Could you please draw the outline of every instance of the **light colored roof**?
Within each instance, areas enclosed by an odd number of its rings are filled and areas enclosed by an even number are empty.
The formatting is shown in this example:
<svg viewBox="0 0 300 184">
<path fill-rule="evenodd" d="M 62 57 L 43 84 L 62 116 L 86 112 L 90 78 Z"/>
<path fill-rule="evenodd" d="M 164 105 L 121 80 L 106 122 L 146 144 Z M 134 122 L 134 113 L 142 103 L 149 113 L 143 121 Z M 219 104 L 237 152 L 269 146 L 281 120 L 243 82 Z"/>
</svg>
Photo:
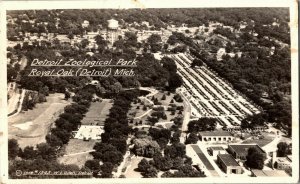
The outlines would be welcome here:
<svg viewBox="0 0 300 184">
<path fill-rule="evenodd" d="M 281 170 L 263 170 L 253 169 L 252 172 L 254 176 L 259 177 L 285 177 L 289 176 L 285 171 Z"/>
<path fill-rule="evenodd" d="M 232 136 L 230 132 L 224 131 L 202 131 L 204 132 L 200 132 L 198 133 L 202 136 Z"/>
</svg>

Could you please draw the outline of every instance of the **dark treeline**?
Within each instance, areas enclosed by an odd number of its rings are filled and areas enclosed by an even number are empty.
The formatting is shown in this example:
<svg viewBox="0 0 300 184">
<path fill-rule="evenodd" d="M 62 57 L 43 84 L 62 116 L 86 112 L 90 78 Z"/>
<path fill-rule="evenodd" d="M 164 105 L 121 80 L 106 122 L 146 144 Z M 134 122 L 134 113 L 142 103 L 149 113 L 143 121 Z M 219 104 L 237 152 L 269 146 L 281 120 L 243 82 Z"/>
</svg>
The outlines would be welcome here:
<svg viewBox="0 0 300 184">
<path fill-rule="evenodd" d="M 105 132 L 101 134 L 101 142 L 95 144 L 94 149 L 96 151 L 91 153 L 95 159 L 86 161 L 85 166 L 93 170 L 95 177 L 104 177 L 102 178 L 112 177 L 112 172 L 123 160 L 123 156 L 127 149 L 127 140 L 128 136 L 132 131 L 128 124 L 127 113 L 131 106 L 131 102 L 138 97 L 139 91 L 137 90 L 129 90 L 125 91 L 121 91 L 114 99 L 114 103 L 113 106 L 110 110 L 108 117 L 105 121 L 104 128 Z M 104 164 L 100 166 L 100 160 Z"/>
</svg>

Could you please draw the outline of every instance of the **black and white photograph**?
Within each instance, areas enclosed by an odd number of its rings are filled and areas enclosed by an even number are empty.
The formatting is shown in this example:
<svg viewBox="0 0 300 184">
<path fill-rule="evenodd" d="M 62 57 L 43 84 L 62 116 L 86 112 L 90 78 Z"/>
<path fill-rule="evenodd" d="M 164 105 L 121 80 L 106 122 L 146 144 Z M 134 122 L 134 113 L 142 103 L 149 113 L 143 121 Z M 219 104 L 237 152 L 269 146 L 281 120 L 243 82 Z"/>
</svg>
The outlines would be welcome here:
<svg viewBox="0 0 300 184">
<path fill-rule="evenodd" d="M 287 0 L 287 5 L 251 6 L 251 1 L 245 7 L 216 4 L 212 7 L 201 6 L 201 2 L 188 6 L 182 1 L 174 1 L 176 5 L 157 4 L 153 7 L 142 1 L 127 1 L 132 6 L 124 7 L 125 3 L 117 3 L 106 7 L 107 1 L 89 1 L 85 7 L 85 1 L 78 1 L 69 7 L 45 1 L 38 6 L 33 2 L 32 8 L 29 2 L 13 7 L 16 2 L 8 2 L 2 10 L 1 33 L 5 44 L 1 44 L 1 113 L 1 132 L 1 176 L 4 183 L 16 182 L 23 183 L 49 181 L 62 183 L 84 181 L 121 183 L 126 182 L 172 182 L 209 183 L 228 182 L 245 183 L 250 182 L 295 183 L 299 180 L 298 55 L 297 35 L 298 23 L 296 3 Z"/>
</svg>

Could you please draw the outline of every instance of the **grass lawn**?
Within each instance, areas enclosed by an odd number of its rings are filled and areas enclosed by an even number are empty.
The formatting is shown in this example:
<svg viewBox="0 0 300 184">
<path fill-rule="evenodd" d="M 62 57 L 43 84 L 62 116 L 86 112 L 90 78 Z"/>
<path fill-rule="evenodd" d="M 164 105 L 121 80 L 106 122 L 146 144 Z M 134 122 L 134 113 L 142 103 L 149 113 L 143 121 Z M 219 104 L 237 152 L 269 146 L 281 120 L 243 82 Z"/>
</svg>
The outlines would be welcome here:
<svg viewBox="0 0 300 184">
<path fill-rule="evenodd" d="M 131 108 L 128 113 L 128 117 L 130 118 L 134 118 L 141 117 L 133 120 L 133 127 L 137 122 L 139 126 L 140 124 L 139 123 L 142 119 L 142 125 L 149 125 L 151 124 L 147 119 L 147 117 L 151 115 L 154 111 L 153 110 L 144 116 L 141 115 L 143 115 L 152 108 L 149 108 L 148 106 L 147 110 L 143 110 L 144 105 L 143 104 L 143 100 L 140 104 L 139 102 L 135 104 L 133 103 L 131 103 Z M 167 91 L 159 91 L 158 93 L 153 96 L 158 99 L 158 101 L 162 103 L 162 106 L 166 106 L 165 107 L 169 106 L 170 102 L 173 98 L 174 97 L 174 93 L 172 93 L 169 95 L 167 95 Z M 159 122 L 165 122 L 169 121 L 178 115 L 178 111 L 177 109 L 175 115 L 171 115 L 171 112 L 165 110 L 166 116 L 167 114 L 167 119 L 160 119 Z M 183 106 L 183 103 L 177 102 L 174 99 L 174 104 L 178 106 Z M 166 100 L 161 100 L 161 99 L 164 94 L 166 95 Z M 149 100 L 152 100 L 152 97 L 149 97 Z M 139 109 L 136 108 L 139 106 Z"/>
<path fill-rule="evenodd" d="M 173 120 L 173 118 L 178 116 L 178 112 L 179 112 L 177 109 L 175 115 L 173 115 L 172 116 L 171 111 L 165 111 L 165 113 L 167 116 L 167 120 L 163 120 L 166 121 L 171 121 L 172 118 Z"/>
<path fill-rule="evenodd" d="M 65 149 L 65 153 L 66 155 L 80 152 L 88 151 L 93 149 L 93 147 L 97 141 L 95 140 L 85 141 L 78 139 L 70 139 L 70 140 Z"/>
<path fill-rule="evenodd" d="M 8 118 L 8 134 L 9 139 L 13 138 L 18 140 L 19 145 L 22 149 L 27 146 L 35 146 L 40 143 L 45 142 L 45 138 L 52 124 L 63 111 L 64 107 L 70 104 L 72 102 L 64 100 L 64 94 L 60 93 L 56 93 L 54 94 L 50 94 L 47 98 L 46 96 L 47 102 L 36 104 L 36 107 L 32 110 L 24 111 L 15 116 Z M 29 126 L 21 126 L 23 125 L 31 125 Z M 17 127 L 13 125 L 19 126 Z M 22 127 L 24 128 L 17 128 Z"/>
<path fill-rule="evenodd" d="M 88 151 L 93 149 L 93 147 L 97 141 L 95 140 L 85 141 L 77 139 L 70 139 L 69 143 L 66 145 L 65 150 L 65 155 L 74 154 L 75 154 L 77 155 L 63 156 L 59 157 L 58 160 L 60 163 L 69 164 L 74 164 L 80 167 L 81 167 L 85 164 L 86 160 L 93 159 L 92 155 L 89 153 L 76 154 L 76 153 L 78 153 Z"/>
<path fill-rule="evenodd" d="M 143 105 L 140 103 L 135 103 L 137 104 L 131 103 L 131 108 L 128 112 L 128 116 L 129 118 L 133 118 L 138 117 L 142 115 L 150 109 L 151 108 L 147 108 L 147 110 L 143 110 L 144 105 Z M 136 108 L 139 106 L 139 109 Z"/>
<path fill-rule="evenodd" d="M 171 100 L 173 99 L 174 95 L 172 92 L 170 95 L 167 95 L 167 92 L 159 91 L 158 93 L 153 96 L 158 99 L 158 101 L 162 103 L 162 105 L 167 106 L 169 105 Z M 165 94 L 166 98 L 166 100 L 161 100 L 164 94 Z M 174 101 L 175 103 L 175 100 Z"/>
<path fill-rule="evenodd" d="M 72 164 L 76 165 L 80 168 L 82 168 L 87 160 L 89 160 L 93 159 L 93 156 L 89 153 L 84 153 L 84 154 L 69 156 L 62 157 L 58 158 L 58 162 L 64 164 Z"/>
<path fill-rule="evenodd" d="M 82 125 L 104 125 L 104 122 L 107 117 L 107 116 L 109 113 L 109 111 L 112 106 L 112 104 L 109 99 L 103 99 L 103 101 L 101 102 L 92 102 L 88 112 L 86 113 L 85 117 L 81 120 Z"/>
</svg>

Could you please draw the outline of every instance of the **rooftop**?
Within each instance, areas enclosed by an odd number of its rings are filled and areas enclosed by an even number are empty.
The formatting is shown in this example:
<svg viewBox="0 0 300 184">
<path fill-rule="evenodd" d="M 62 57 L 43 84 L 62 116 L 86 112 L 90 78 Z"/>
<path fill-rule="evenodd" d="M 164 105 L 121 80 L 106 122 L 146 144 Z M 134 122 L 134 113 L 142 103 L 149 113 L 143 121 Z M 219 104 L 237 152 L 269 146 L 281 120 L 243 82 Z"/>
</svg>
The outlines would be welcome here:
<svg viewBox="0 0 300 184">
<path fill-rule="evenodd" d="M 224 131 L 205 131 L 198 133 L 202 136 L 232 136 L 230 132 Z"/>
<path fill-rule="evenodd" d="M 253 170 L 252 171 L 253 175 L 257 177 L 285 177 L 289 176 L 285 171 L 281 170 L 259 170 L 255 169 Z"/>
<path fill-rule="evenodd" d="M 214 168 L 207 158 L 201 150 L 198 145 L 191 145 L 191 146 L 198 156 L 199 158 L 208 170 L 215 170 Z"/>
<path fill-rule="evenodd" d="M 218 156 L 226 166 L 240 166 L 236 160 L 234 159 L 232 155 L 228 154 L 219 154 Z"/>
<path fill-rule="evenodd" d="M 258 149 L 261 153 L 265 153 L 265 152 L 261 147 L 256 144 L 232 144 L 227 146 L 230 147 L 238 154 L 241 155 L 247 155 L 248 153 L 248 149 L 252 147 L 254 147 L 258 148 Z"/>
</svg>

